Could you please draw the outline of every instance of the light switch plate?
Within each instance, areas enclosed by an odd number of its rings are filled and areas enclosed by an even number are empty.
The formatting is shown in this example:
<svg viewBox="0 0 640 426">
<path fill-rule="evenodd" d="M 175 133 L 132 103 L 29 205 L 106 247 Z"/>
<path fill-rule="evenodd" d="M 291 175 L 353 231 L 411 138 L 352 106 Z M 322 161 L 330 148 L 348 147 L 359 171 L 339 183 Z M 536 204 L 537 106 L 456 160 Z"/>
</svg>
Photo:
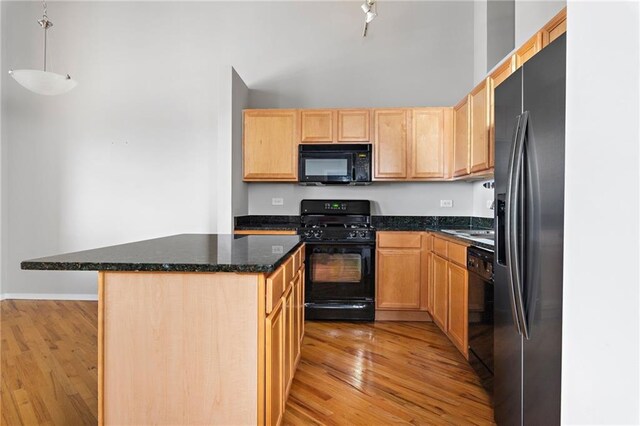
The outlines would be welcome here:
<svg viewBox="0 0 640 426">
<path fill-rule="evenodd" d="M 487 200 L 486 204 L 486 208 L 489 209 L 491 209 L 493 202 L 493 200 Z"/>
<path fill-rule="evenodd" d="M 276 206 L 280 206 L 284 204 L 284 202 L 283 198 L 272 198 L 272 205 Z"/>
<path fill-rule="evenodd" d="M 440 207 L 449 208 L 451 208 L 453 205 L 453 201 L 451 200 L 440 200 Z"/>
</svg>

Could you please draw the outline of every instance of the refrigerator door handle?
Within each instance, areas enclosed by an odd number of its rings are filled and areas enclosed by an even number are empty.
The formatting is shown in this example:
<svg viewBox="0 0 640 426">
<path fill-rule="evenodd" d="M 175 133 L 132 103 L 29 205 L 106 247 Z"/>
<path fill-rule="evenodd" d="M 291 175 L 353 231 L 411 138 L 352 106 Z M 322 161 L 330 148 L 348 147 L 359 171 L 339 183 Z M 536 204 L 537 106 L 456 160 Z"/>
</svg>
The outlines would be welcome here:
<svg viewBox="0 0 640 426">
<path fill-rule="evenodd" d="M 507 189 L 505 203 L 505 246 L 506 264 L 508 272 L 508 278 L 510 301 L 514 325 L 518 334 L 521 334 L 520 316 L 518 313 L 518 307 L 516 303 L 516 294 L 513 269 L 513 262 L 512 258 L 513 248 L 513 222 L 512 218 L 514 213 L 518 214 L 514 210 L 514 200 L 513 196 L 515 163 L 519 158 L 517 154 L 518 141 L 520 140 L 520 134 L 523 115 L 518 115 L 513 137 L 507 172 Z"/>
<path fill-rule="evenodd" d="M 507 215 L 509 234 L 509 248 L 507 256 L 515 299 L 516 310 L 520 326 L 521 334 L 527 339 L 529 339 L 529 333 L 526 315 L 525 316 L 522 289 L 522 257 L 520 241 L 520 219 L 523 213 L 520 208 L 524 203 L 521 202 L 522 193 L 521 189 L 523 171 L 524 155 L 524 147 L 527 135 L 528 117 L 529 113 L 526 110 L 522 115 L 520 126 L 520 133 L 515 146 L 515 152 L 511 185 L 508 191 L 508 195 L 511 199 L 507 206 L 510 210 Z"/>
</svg>

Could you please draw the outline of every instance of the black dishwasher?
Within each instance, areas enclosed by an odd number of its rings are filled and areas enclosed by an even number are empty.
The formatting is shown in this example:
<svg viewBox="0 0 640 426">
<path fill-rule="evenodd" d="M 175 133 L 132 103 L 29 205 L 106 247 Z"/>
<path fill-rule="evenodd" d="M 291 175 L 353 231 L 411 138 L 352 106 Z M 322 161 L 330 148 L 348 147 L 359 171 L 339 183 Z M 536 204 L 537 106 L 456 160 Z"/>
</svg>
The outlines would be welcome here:
<svg viewBox="0 0 640 426">
<path fill-rule="evenodd" d="M 493 313 L 494 296 L 493 273 L 493 262 L 494 256 L 493 252 L 473 247 L 468 247 L 467 268 L 469 272 L 468 299 L 468 320 L 469 362 L 480 378 L 483 385 L 491 396 L 493 392 L 493 340 L 494 320 Z"/>
</svg>

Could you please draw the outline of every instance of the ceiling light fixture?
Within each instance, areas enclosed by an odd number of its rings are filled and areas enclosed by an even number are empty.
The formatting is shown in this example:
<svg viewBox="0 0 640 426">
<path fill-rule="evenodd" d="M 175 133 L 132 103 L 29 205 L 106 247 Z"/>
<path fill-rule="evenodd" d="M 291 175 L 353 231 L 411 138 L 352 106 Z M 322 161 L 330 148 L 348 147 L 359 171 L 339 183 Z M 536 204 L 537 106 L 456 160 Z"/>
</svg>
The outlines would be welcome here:
<svg viewBox="0 0 640 426">
<path fill-rule="evenodd" d="M 368 28 L 368 24 L 374 20 L 377 16 L 377 5 L 376 0 L 366 0 L 364 4 L 361 5 L 361 8 L 365 14 L 365 19 L 362 37 L 366 37 Z"/>
<path fill-rule="evenodd" d="M 30 69 L 10 70 L 9 74 L 21 85 L 32 92 L 43 95 L 57 95 L 65 93 L 74 88 L 78 83 L 67 74 L 66 76 L 47 71 L 47 30 L 54 25 L 48 18 L 46 1 L 43 1 L 43 18 L 37 21 L 44 31 L 44 58 L 43 71 Z"/>
</svg>

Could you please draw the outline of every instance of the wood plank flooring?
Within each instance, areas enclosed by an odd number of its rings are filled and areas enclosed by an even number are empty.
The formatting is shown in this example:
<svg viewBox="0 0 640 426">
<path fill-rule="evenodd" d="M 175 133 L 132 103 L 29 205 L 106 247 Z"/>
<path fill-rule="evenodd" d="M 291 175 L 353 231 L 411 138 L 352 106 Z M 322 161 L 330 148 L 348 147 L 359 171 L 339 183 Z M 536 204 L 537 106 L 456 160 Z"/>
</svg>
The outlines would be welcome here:
<svg viewBox="0 0 640 426">
<path fill-rule="evenodd" d="M 307 322 L 301 361 L 292 386 L 284 418 L 284 424 L 368 425 L 407 424 L 492 424 L 493 414 L 488 397 L 468 364 L 436 326 L 430 323 L 386 322 L 368 323 L 337 323 Z M 97 303 L 65 301 L 9 301 L 1 301 L 1 385 L 0 389 L 2 425 L 97 425 Z"/>
<path fill-rule="evenodd" d="M 97 425 L 97 302 L 57 301 L 21 301 L 5 300 L 0 303 L 1 323 L 1 385 L 0 392 L 2 416 L 2 425 L 16 426 L 21 425 Z"/>
<path fill-rule="evenodd" d="M 330 323 L 307 322 L 301 360 L 293 382 L 284 417 L 284 424 L 292 425 L 305 424 L 349 425 L 424 424 L 482 425 L 493 424 L 493 413 L 489 398 L 472 369 L 443 333 L 432 323 L 420 322 Z"/>
</svg>

